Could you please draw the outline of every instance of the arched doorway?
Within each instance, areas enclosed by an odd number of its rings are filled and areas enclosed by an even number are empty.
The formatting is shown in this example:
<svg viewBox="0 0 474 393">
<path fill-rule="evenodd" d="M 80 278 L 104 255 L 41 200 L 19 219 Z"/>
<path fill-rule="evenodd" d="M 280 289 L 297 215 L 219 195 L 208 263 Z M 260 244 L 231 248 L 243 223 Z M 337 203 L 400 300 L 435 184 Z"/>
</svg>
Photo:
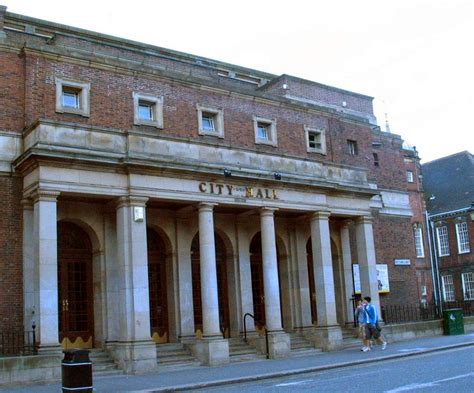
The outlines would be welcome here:
<svg viewBox="0 0 474 393">
<path fill-rule="evenodd" d="M 82 228 L 75 224 L 61 221 L 58 225 L 58 287 L 59 333 L 61 345 L 65 348 L 92 348 L 94 341 L 93 281 L 92 262 L 92 246 L 89 236 Z"/>
<path fill-rule="evenodd" d="M 229 304 L 228 293 L 227 270 L 226 262 L 227 256 L 225 245 L 223 239 L 215 232 L 216 268 L 218 292 L 219 313 L 220 323 L 220 330 L 225 338 L 230 337 L 230 325 Z M 197 335 L 202 334 L 202 310 L 201 287 L 200 262 L 199 234 L 196 234 L 192 242 L 191 249 L 192 275 L 193 296 L 194 318 L 195 328 Z"/>
<path fill-rule="evenodd" d="M 260 329 L 266 324 L 265 309 L 264 283 L 263 268 L 261 234 L 260 232 L 253 237 L 249 247 L 250 255 L 251 276 L 252 284 L 252 292 L 255 322 L 257 328 Z M 277 248 L 277 263 L 279 282 L 280 306 L 280 314 L 282 319 L 281 322 L 284 328 L 282 306 L 281 286 L 280 265 L 280 256 Z"/>
<path fill-rule="evenodd" d="M 150 317 L 150 333 L 153 340 L 158 343 L 165 343 L 169 341 L 168 305 L 167 292 L 166 250 L 164 241 L 160 235 L 153 229 L 147 228 L 148 267 L 149 291 Z"/>
<path fill-rule="evenodd" d="M 314 267 L 312 251 L 311 237 L 306 243 L 307 261 L 308 275 L 310 295 L 311 315 L 311 320 L 313 324 L 317 324 L 317 316 L 316 295 L 315 284 Z"/>
</svg>

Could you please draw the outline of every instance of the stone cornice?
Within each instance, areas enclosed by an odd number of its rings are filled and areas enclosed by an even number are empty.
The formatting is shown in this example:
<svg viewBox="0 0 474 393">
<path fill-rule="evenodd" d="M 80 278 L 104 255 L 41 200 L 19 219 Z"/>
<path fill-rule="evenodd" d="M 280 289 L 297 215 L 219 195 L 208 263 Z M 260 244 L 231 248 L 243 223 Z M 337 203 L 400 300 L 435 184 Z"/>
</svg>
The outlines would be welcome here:
<svg viewBox="0 0 474 393">
<path fill-rule="evenodd" d="M 59 191 L 43 189 L 36 189 L 31 195 L 31 196 L 35 204 L 39 201 L 45 201 L 56 202 L 58 197 L 59 197 L 60 193 Z"/>
</svg>

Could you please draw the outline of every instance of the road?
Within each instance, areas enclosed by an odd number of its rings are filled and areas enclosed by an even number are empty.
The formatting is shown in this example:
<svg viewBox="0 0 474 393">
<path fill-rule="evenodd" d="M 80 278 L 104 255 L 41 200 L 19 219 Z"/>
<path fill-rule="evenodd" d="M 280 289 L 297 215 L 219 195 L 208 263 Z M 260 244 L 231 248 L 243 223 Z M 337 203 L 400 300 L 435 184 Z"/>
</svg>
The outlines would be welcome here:
<svg viewBox="0 0 474 393">
<path fill-rule="evenodd" d="M 371 364 L 289 377 L 241 384 L 236 384 L 199 390 L 209 392 L 237 392 L 241 393 L 250 392 L 318 392 L 331 393 L 353 392 L 368 393 L 377 392 L 390 393 L 413 392 L 419 393 L 428 392 L 432 393 L 441 392 L 459 393 L 464 392 L 474 393 L 474 347 L 468 347 L 445 351 Z"/>
</svg>

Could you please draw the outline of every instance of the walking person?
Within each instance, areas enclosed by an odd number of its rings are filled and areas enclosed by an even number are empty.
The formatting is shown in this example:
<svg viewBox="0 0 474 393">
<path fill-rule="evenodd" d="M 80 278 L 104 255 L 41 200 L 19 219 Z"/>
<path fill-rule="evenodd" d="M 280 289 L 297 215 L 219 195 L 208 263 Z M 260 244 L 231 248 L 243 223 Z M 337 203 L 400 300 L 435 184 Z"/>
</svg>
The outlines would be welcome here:
<svg viewBox="0 0 474 393">
<path fill-rule="evenodd" d="M 367 322 L 368 317 L 366 312 L 365 307 L 361 300 L 359 300 L 356 309 L 354 313 L 356 321 L 357 321 L 359 326 L 358 337 L 362 339 L 363 345 L 361 349 L 362 351 L 365 346 L 365 326 Z"/>
<path fill-rule="evenodd" d="M 370 346 L 370 342 L 372 338 L 378 341 L 382 344 L 382 350 L 386 350 L 387 343 L 381 333 L 381 329 L 378 322 L 378 317 L 376 308 L 371 302 L 371 297 L 366 296 L 363 303 L 367 316 L 367 321 L 365 327 L 365 335 L 364 346 L 362 349 L 362 351 L 366 352 L 371 350 Z"/>
</svg>

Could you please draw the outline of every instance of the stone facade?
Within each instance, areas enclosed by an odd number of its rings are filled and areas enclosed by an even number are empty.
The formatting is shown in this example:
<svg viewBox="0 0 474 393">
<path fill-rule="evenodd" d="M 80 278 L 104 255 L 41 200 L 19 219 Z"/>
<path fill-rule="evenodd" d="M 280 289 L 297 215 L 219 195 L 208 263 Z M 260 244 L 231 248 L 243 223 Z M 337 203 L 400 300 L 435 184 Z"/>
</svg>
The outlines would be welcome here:
<svg viewBox="0 0 474 393">
<path fill-rule="evenodd" d="M 412 224 L 420 206 L 406 179 L 406 152 L 398 135 L 381 132 L 374 117 L 371 97 L 285 75 L 279 76 L 5 12 L 0 23 L 0 107 L 0 190 L 5 201 L 0 229 L 5 246 L 0 251 L 7 264 L 2 265 L 0 281 L 8 291 L 0 304 L 0 319 L 11 329 L 36 324 L 41 353 L 54 356 L 65 345 L 105 348 L 127 373 L 148 372 L 156 367 L 156 343 L 184 342 L 203 363 L 213 365 L 229 362 L 228 338 L 241 336 L 246 312 L 259 317 L 247 327 L 256 347 L 265 350 L 261 334 L 264 325 L 269 332 L 268 351 L 272 358 L 289 356 L 291 332 L 301 332 L 316 346 L 328 351 L 341 345 L 341 328 L 352 322 L 352 264 L 359 264 L 362 295 L 371 295 L 375 304 L 395 304 L 419 298 Z M 376 264 L 387 264 L 391 291 L 379 296 Z M 396 266 L 395 258 L 412 261 L 408 266 Z M 81 308 L 71 299 L 82 298 Z"/>
</svg>

